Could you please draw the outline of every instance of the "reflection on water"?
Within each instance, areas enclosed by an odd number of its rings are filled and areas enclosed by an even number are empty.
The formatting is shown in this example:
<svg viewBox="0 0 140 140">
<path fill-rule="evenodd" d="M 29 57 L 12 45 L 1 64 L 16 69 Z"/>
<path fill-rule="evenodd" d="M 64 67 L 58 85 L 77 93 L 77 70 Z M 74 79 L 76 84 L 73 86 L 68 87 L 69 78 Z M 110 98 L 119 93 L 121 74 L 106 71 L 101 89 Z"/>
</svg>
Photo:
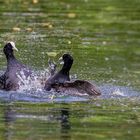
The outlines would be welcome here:
<svg viewBox="0 0 140 140">
<path fill-rule="evenodd" d="M 61 119 L 60 117 L 61 125 L 61 136 L 63 140 L 70 139 L 71 138 L 69 133 L 71 132 L 69 132 L 71 127 L 69 119 L 70 115 L 69 108 L 62 108 L 61 111 Z"/>
<path fill-rule="evenodd" d="M 44 126 L 45 125 L 44 129 L 48 127 L 47 126 L 46 123 L 50 123 L 57 122 L 60 127 L 60 138 L 65 140 L 67 139 L 71 139 L 71 136 L 70 131 L 71 127 L 70 120 L 69 121 L 70 115 L 69 108 L 56 108 L 56 113 L 58 110 L 58 114 L 57 115 L 53 114 L 55 113 L 55 109 L 51 109 L 50 114 L 41 116 L 40 114 L 39 116 L 40 110 L 38 114 L 34 115 L 33 115 L 32 111 L 31 113 L 19 113 L 18 108 L 19 107 L 15 107 L 12 105 L 6 105 L 8 106 L 4 106 L 4 114 L 3 118 L 4 128 L 4 139 L 6 140 L 10 140 L 14 138 L 17 133 L 15 132 L 19 130 L 17 130 L 15 131 L 16 124 L 18 121 L 19 120 L 25 120 L 26 123 L 26 119 L 31 121 L 31 124 L 37 121 L 44 122 Z M 32 128 L 28 129 L 30 130 L 21 130 L 24 131 L 30 131 L 27 133 L 30 133 Z M 54 129 L 59 129 L 59 126 L 58 126 Z M 42 132 L 37 132 L 37 134 L 41 133 Z M 20 109 L 23 109 L 22 111 L 25 109 L 22 108 Z M 50 132 L 45 132 L 48 133 Z M 45 115 L 45 112 L 44 113 Z"/>
<path fill-rule="evenodd" d="M 93 138 L 97 139 L 101 137 L 107 139 L 120 138 L 120 137 L 125 139 L 130 137 L 134 139 L 139 138 L 139 103 L 134 101 L 133 99 L 129 101 L 125 99 L 121 101 L 117 99 L 115 100 L 108 100 L 109 102 L 97 100 L 92 101 L 84 103 L 80 102 L 68 104 L 36 104 L 18 103 L 7 103 L 4 105 L 2 105 L 0 109 L 2 113 L 0 117 L 1 134 L 1 139 L 7 139 L 5 140 L 16 139 L 36 139 L 34 140 L 41 139 L 61 139 L 65 140 L 72 139 L 89 139 Z"/>
<path fill-rule="evenodd" d="M 15 112 L 12 108 L 11 106 L 5 106 L 4 109 L 4 118 L 5 132 L 5 140 L 10 140 L 11 139 L 13 134 L 11 129 L 13 126 L 16 120 L 15 116 Z"/>
</svg>

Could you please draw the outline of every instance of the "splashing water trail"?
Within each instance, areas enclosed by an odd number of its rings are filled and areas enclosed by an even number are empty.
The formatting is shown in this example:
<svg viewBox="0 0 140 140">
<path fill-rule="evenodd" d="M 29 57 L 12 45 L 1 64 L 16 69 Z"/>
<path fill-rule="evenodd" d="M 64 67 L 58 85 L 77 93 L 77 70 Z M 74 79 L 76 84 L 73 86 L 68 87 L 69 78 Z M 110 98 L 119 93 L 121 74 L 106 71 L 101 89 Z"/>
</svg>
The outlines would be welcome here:
<svg viewBox="0 0 140 140">
<path fill-rule="evenodd" d="M 51 74 L 50 73 L 49 69 L 45 69 L 41 71 L 35 71 L 31 74 L 27 76 L 24 70 L 20 71 L 17 75 L 17 76 L 19 79 L 19 89 L 16 91 L 12 91 L 8 92 L 4 91 L 0 91 L 0 98 L 4 100 L 13 101 L 20 101 L 39 102 L 65 102 L 82 101 L 86 101 L 93 98 L 95 99 L 95 97 L 91 97 L 85 93 L 86 94 L 79 94 L 78 91 L 69 90 L 65 92 L 60 92 L 58 93 L 53 90 L 49 91 L 45 91 L 44 88 L 45 82 Z M 104 84 L 100 86 L 99 87 L 101 91 L 101 95 L 102 96 L 96 97 L 101 99 L 118 98 L 131 98 L 136 97 L 140 98 L 140 94 L 138 91 L 134 91 L 131 87 L 119 86 L 112 85 L 106 84 Z M 90 82 L 93 83 L 95 82 Z"/>
<path fill-rule="evenodd" d="M 19 72 L 21 73 L 17 74 L 17 76 L 19 79 L 19 87 L 18 92 L 26 92 L 30 94 L 33 93 L 31 94 L 38 92 L 42 92 L 44 87 L 44 84 L 49 75 L 49 73 L 48 69 L 43 70 L 45 71 L 37 71 L 26 77 L 23 70 Z"/>
<path fill-rule="evenodd" d="M 100 86 L 101 94 L 102 92 L 101 98 L 129 98 L 136 97 L 140 97 L 140 95 L 139 91 L 137 91 L 130 87 L 122 86 L 113 85 L 107 84 L 102 85 Z"/>
<path fill-rule="evenodd" d="M 121 89 L 116 89 L 118 90 L 114 90 L 112 93 L 112 95 L 122 96 L 123 97 L 127 95 L 123 95 L 125 94 L 121 91 L 119 90 Z"/>
</svg>

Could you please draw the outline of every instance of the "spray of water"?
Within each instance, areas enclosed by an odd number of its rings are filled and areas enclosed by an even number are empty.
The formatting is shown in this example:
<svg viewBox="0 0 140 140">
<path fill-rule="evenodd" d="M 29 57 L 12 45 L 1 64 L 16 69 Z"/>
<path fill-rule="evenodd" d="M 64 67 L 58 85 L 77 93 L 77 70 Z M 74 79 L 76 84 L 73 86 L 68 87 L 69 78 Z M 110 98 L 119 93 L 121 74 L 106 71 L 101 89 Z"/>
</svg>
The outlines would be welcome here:
<svg viewBox="0 0 140 140">
<path fill-rule="evenodd" d="M 49 73 L 48 69 L 43 70 L 45 71 L 38 71 L 34 72 L 30 75 L 29 76 L 25 76 L 24 70 L 22 70 L 18 73 L 17 74 L 18 79 L 19 79 L 18 83 L 19 87 L 18 92 L 25 92 L 30 94 L 33 93 L 38 92 L 42 92 L 44 87 L 45 82 L 49 75 Z"/>
<path fill-rule="evenodd" d="M 18 85 L 19 85 L 19 89 L 16 92 L 12 91 L 8 92 L 0 91 L 0 98 L 2 98 L 8 100 L 21 100 L 25 101 L 42 102 L 42 101 L 44 102 L 63 101 L 63 100 L 68 102 L 71 101 L 82 101 L 88 99 L 89 99 L 89 95 L 85 94 L 79 94 L 79 93 L 75 88 L 75 91 L 74 91 L 70 89 L 66 91 L 62 92 L 59 92 L 59 93 L 52 90 L 49 92 L 44 90 L 45 81 L 51 76 L 51 74 L 49 68 L 41 71 L 34 71 L 32 74 L 26 75 L 24 70 L 22 70 L 16 74 L 19 80 Z M 140 97 L 139 94 L 140 96 L 139 92 L 135 91 L 129 87 L 118 86 L 112 85 L 107 85 L 105 84 L 99 87 L 101 91 L 102 95 L 97 98 L 105 99 L 106 98 L 124 98 L 131 97 L 129 98 L 136 97 Z"/>
</svg>

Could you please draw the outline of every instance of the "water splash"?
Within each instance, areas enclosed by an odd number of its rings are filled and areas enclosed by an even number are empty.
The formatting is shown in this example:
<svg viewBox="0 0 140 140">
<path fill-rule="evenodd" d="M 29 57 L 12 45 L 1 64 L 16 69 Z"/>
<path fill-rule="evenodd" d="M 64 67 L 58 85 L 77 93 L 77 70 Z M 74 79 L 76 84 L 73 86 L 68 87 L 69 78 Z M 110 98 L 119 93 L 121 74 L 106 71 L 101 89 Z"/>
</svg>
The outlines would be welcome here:
<svg viewBox="0 0 140 140">
<path fill-rule="evenodd" d="M 140 97 L 140 93 L 139 91 L 135 91 L 133 88 L 124 86 L 118 86 L 109 84 L 105 84 L 101 86 L 100 87 L 102 95 L 101 98 L 127 98 L 136 97 Z"/>
<path fill-rule="evenodd" d="M 42 71 L 35 71 L 29 76 L 25 76 L 24 71 L 19 71 L 21 72 L 17 74 L 17 76 L 20 80 L 19 81 L 19 89 L 16 91 L 10 91 L 8 92 L 4 91 L 0 91 L 0 100 L 13 101 L 20 101 L 39 102 L 65 102 L 82 101 L 86 101 L 92 98 L 86 94 L 79 94 L 75 92 L 73 94 L 71 91 L 60 93 L 61 92 L 58 93 L 52 90 L 49 92 L 44 90 L 44 88 L 45 82 L 50 75 L 49 69 L 46 69 Z M 120 98 L 134 98 L 136 97 L 140 98 L 140 94 L 138 91 L 134 91 L 132 88 L 123 86 L 110 85 L 104 84 L 99 87 L 101 91 L 102 95 L 96 98 L 100 99 L 104 99 L 115 98 L 115 99 Z"/>
<path fill-rule="evenodd" d="M 43 91 L 44 86 L 45 82 L 48 78 L 50 75 L 50 73 L 48 69 L 44 69 L 43 71 L 35 71 L 29 76 L 25 76 L 24 71 L 20 71 L 19 75 L 18 73 L 17 76 L 19 79 L 20 79 L 18 85 L 19 83 L 19 88 L 18 92 L 24 92 L 28 91 L 30 93 L 40 92 Z"/>
<path fill-rule="evenodd" d="M 112 91 L 112 95 L 120 96 L 125 97 L 126 96 L 122 91 L 121 93 L 120 89 L 115 90 L 113 93 Z"/>
</svg>

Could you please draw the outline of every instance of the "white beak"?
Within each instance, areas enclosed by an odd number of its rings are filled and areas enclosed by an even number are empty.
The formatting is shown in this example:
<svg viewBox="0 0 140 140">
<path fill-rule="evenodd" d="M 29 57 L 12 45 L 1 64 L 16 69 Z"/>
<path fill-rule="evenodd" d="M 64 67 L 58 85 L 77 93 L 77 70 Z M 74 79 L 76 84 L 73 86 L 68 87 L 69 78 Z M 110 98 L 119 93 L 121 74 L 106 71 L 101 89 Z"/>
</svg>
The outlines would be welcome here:
<svg viewBox="0 0 140 140">
<path fill-rule="evenodd" d="M 64 63 L 63 58 L 61 56 L 59 59 L 61 65 L 65 64 Z"/>
<path fill-rule="evenodd" d="M 8 42 L 12 45 L 13 49 L 14 50 L 18 51 L 18 49 L 16 47 L 14 42 Z"/>
</svg>

